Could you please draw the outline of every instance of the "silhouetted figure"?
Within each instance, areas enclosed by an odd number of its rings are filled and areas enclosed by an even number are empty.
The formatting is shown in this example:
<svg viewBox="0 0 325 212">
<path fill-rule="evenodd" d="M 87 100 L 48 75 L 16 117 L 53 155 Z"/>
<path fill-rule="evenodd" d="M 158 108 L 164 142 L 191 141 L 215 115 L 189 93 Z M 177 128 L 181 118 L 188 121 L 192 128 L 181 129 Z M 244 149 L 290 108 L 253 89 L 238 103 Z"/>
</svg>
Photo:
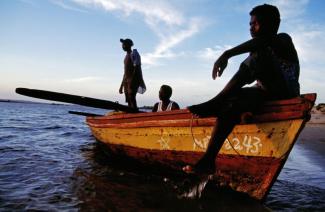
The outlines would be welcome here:
<svg viewBox="0 0 325 212">
<path fill-rule="evenodd" d="M 152 112 L 168 111 L 180 109 L 178 104 L 175 102 L 170 100 L 170 98 L 172 95 L 172 89 L 170 86 L 166 85 L 162 85 L 159 91 L 159 98 L 161 101 L 156 103 L 153 108 Z"/>
<path fill-rule="evenodd" d="M 212 99 L 204 103 L 187 107 L 191 112 L 200 117 L 213 116 L 217 116 L 217 123 L 213 130 L 207 149 L 204 155 L 194 167 L 188 166 L 183 167 L 184 171 L 189 172 L 193 171 L 200 172 L 215 173 L 215 159 L 222 146 L 224 141 L 231 132 L 236 124 L 240 123 L 240 115 L 244 112 L 254 112 L 267 100 L 292 98 L 300 95 L 299 76 L 299 62 L 296 50 L 290 36 L 284 33 L 277 34 L 280 22 L 280 14 L 277 7 L 265 4 L 254 7 L 250 13 L 250 31 L 252 39 L 224 52 L 215 62 L 212 73 L 212 78 L 215 79 L 221 76 L 228 63 L 228 59 L 234 56 L 249 52 L 249 56 L 241 64 L 237 72 L 218 95 Z M 242 87 L 251 83 L 256 81 L 255 85 L 251 87 Z"/>
<path fill-rule="evenodd" d="M 136 49 L 130 49 L 133 45 L 133 41 L 132 40 L 127 38 L 128 39 L 120 39 L 121 44 L 122 42 L 122 47 L 125 52 L 126 50 L 126 55 L 124 59 L 124 73 L 122 82 L 119 91 L 120 94 L 125 93 L 125 98 L 128 105 L 130 107 L 137 109 L 136 94 L 139 93 L 143 94 L 146 90 L 146 87 L 143 79 L 141 65 L 141 59 L 140 55 Z"/>
</svg>

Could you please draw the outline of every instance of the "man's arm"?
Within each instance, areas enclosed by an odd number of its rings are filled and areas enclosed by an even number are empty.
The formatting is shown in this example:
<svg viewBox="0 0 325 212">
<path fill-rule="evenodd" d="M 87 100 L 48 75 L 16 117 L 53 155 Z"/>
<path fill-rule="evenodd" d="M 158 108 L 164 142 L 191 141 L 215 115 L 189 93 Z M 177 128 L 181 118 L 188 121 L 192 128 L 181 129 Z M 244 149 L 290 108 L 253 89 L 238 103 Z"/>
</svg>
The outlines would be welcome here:
<svg viewBox="0 0 325 212">
<path fill-rule="evenodd" d="M 119 89 L 119 93 L 122 94 L 123 92 L 124 82 L 125 78 L 125 74 L 124 73 L 123 78 Z"/>
<path fill-rule="evenodd" d="M 157 112 L 158 108 L 158 104 L 160 103 L 156 103 L 153 108 L 152 111 L 153 112 Z"/>
<path fill-rule="evenodd" d="M 234 56 L 239 55 L 244 53 L 253 52 L 261 48 L 266 46 L 268 42 L 266 41 L 270 40 L 266 38 L 262 38 L 258 37 L 260 38 L 254 38 L 243 43 L 231 49 L 227 50 L 222 54 L 228 58 L 230 58 Z"/>
<path fill-rule="evenodd" d="M 231 49 L 225 51 L 216 61 L 213 68 L 212 74 L 212 78 L 214 79 L 221 76 L 228 63 L 228 59 L 234 56 L 239 55 L 244 53 L 253 52 L 267 45 L 268 39 L 264 38 L 254 38 L 241 44 Z"/>
</svg>

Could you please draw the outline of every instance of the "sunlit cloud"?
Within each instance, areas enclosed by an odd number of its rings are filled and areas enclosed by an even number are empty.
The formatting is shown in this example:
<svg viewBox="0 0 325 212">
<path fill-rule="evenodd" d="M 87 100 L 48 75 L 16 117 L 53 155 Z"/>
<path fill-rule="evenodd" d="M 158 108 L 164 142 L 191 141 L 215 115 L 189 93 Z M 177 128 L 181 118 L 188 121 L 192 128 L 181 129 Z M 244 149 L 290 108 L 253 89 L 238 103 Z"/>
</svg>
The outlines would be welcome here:
<svg viewBox="0 0 325 212">
<path fill-rule="evenodd" d="M 182 54 L 172 52 L 172 48 L 199 32 L 204 26 L 200 18 L 196 17 L 187 18 L 179 11 L 175 9 L 172 5 L 165 1 L 140 1 L 136 0 L 132 1 L 96 0 L 73 0 L 74 2 L 84 6 L 91 6 L 104 9 L 109 12 L 113 12 L 122 13 L 126 18 L 134 13 L 139 14 L 144 18 L 144 21 L 151 30 L 157 35 L 160 40 L 152 52 L 146 53 L 142 55 L 142 61 L 144 65 L 151 66 L 159 64 L 159 60 L 169 58 L 177 57 Z"/>
</svg>

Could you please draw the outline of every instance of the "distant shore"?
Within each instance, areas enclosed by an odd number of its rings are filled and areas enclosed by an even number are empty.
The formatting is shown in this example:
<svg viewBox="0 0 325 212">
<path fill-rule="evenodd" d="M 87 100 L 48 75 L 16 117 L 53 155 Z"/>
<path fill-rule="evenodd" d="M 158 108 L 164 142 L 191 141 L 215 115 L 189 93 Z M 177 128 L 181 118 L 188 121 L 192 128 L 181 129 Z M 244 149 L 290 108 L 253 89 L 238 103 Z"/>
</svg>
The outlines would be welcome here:
<svg viewBox="0 0 325 212">
<path fill-rule="evenodd" d="M 66 105 L 68 104 L 55 103 L 47 102 L 49 103 L 45 102 L 29 101 L 24 100 L 20 100 L 4 99 L 0 99 L 0 102 L 11 103 L 19 103 L 34 104 L 43 104 L 58 105 Z"/>
<path fill-rule="evenodd" d="M 315 106 L 314 106 L 311 112 L 311 118 L 309 122 L 307 123 L 312 124 L 325 124 L 325 104 L 323 103 L 322 103 Z"/>
</svg>

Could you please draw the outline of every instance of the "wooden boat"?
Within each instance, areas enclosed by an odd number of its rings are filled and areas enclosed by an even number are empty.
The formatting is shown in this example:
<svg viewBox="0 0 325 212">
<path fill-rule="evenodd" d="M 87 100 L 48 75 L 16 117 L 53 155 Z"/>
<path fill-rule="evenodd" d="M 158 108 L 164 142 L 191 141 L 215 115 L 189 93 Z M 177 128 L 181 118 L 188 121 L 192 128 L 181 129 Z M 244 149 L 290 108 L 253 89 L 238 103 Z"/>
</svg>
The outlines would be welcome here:
<svg viewBox="0 0 325 212">
<path fill-rule="evenodd" d="M 293 146 L 305 124 L 310 118 L 310 113 L 316 98 L 316 94 L 305 94 L 298 98 L 267 102 L 258 114 L 250 115 L 243 115 L 242 122 L 235 127 L 224 143 L 215 161 L 217 169 L 215 173 L 216 178 L 220 184 L 229 187 L 239 192 L 243 192 L 256 199 L 261 200 L 265 198 L 284 165 Z M 151 164 L 159 164 L 170 168 L 179 170 L 186 164 L 194 165 L 206 150 L 213 126 L 216 124 L 217 119 L 212 117 L 208 118 L 196 118 L 186 109 L 164 112 L 128 114 L 128 113 L 94 117 L 87 117 L 86 121 L 96 139 L 107 145 L 110 151 L 116 154 L 133 158 L 141 162 Z"/>
<path fill-rule="evenodd" d="M 103 116 L 93 114 L 71 111 L 75 114 L 87 116 L 87 123 L 96 139 L 105 144 L 110 151 L 118 155 L 130 157 L 144 163 L 153 164 L 159 164 L 169 168 L 180 170 L 186 164 L 195 164 L 206 150 L 212 129 L 217 122 L 217 118 L 194 118 L 190 112 L 185 109 L 176 111 L 149 113 L 139 113 L 133 109 L 115 102 L 68 94 L 27 88 L 17 88 L 16 93 L 36 98 L 64 102 L 105 109 L 113 109 L 128 112 L 124 114 L 114 114 Z M 305 124 L 310 118 L 310 113 L 316 98 L 316 94 L 305 94 L 298 98 L 267 102 L 258 113 L 253 115 L 243 114 L 241 123 L 236 126 L 225 141 L 215 161 L 217 169 L 215 173 L 215 177 L 220 185 L 230 187 L 234 190 L 245 193 L 256 199 L 261 200 L 265 198 L 285 163 L 293 146 Z"/>
</svg>

